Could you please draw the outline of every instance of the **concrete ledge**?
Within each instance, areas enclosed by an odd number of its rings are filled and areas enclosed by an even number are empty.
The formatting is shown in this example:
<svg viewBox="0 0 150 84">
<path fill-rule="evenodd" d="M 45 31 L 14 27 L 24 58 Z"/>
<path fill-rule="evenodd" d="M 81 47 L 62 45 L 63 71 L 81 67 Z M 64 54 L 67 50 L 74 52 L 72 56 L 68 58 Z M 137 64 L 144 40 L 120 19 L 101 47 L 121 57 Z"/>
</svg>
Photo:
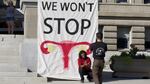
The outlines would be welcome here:
<svg viewBox="0 0 150 84">
<path fill-rule="evenodd" d="M 100 25 L 110 25 L 110 26 L 114 25 L 114 26 L 118 25 L 131 26 L 129 25 L 136 26 L 150 26 L 150 21 L 146 20 L 148 21 L 144 20 L 123 20 L 109 19 L 99 19 L 99 21 L 98 21 Z"/>
<path fill-rule="evenodd" d="M 25 8 L 31 8 L 29 7 L 33 8 L 36 7 L 37 9 L 37 0 L 21 0 L 20 3 L 20 8 L 23 12 L 27 9 Z"/>
<path fill-rule="evenodd" d="M 137 17 L 141 17 L 146 18 L 146 16 L 148 20 L 149 16 L 150 13 L 140 13 L 132 12 L 134 13 L 128 12 L 118 12 L 120 11 L 116 12 L 110 12 L 102 11 L 98 13 L 100 14 L 99 15 L 100 17 L 107 16 L 120 17 L 132 17 L 130 18 Z"/>
<path fill-rule="evenodd" d="M 150 6 L 148 5 L 142 4 L 144 5 L 140 5 L 126 4 L 100 4 L 99 9 L 100 9 L 99 12 L 99 16 L 116 16 L 131 17 L 149 17 L 150 13 Z"/>
</svg>

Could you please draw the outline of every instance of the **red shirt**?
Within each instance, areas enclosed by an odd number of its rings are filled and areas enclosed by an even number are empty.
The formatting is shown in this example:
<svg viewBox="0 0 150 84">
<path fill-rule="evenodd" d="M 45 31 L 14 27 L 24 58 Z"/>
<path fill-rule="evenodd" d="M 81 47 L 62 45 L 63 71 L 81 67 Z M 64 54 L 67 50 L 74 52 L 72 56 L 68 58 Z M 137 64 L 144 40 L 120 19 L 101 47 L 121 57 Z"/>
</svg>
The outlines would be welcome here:
<svg viewBox="0 0 150 84">
<path fill-rule="evenodd" d="M 79 58 L 78 59 L 78 65 L 80 69 L 81 65 L 84 65 L 84 63 L 88 64 L 89 69 L 91 66 L 91 61 L 89 57 L 87 59 Z M 85 65 L 85 67 L 86 67 L 86 66 Z"/>
</svg>

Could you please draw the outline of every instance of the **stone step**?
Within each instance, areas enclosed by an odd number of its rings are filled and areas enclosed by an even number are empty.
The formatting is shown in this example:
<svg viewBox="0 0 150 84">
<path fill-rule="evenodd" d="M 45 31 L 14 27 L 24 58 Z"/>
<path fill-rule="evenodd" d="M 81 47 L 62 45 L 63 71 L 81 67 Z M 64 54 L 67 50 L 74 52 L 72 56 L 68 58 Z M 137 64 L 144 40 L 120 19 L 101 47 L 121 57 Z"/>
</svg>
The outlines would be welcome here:
<svg viewBox="0 0 150 84">
<path fill-rule="evenodd" d="M 4 82 L 1 84 L 54 84 L 52 83 L 40 83 L 28 82 L 29 83 L 25 82 L 18 82 L 20 83 L 16 82 L 11 82 L 13 83 L 9 82 Z M 69 84 L 71 83 L 66 83 Z M 81 84 L 80 82 L 79 84 Z"/>
<path fill-rule="evenodd" d="M 5 42 L 7 41 L 3 42 L 0 42 L 1 47 L 0 45 L 0 47 L 4 48 L 4 47 L 8 48 L 6 47 L 15 47 L 13 48 L 18 47 L 20 46 L 22 42 L 13 42 L 15 43 L 11 42 Z"/>
<path fill-rule="evenodd" d="M 7 58 L 11 57 L 14 58 L 12 57 L 17 58 L 21 58 L 21 56 L 19 55 L 13 55 L 9 56 L 5 55 L 0 55 L 0 57 L 3 57 L 1 58 L 6 57 Z"/>
<path fill-rule="evenodd" d="M 24 35 L 12 35 L 6 34 L 8 35 L 4 34 L 1 34 L 0 36 L 0 40 L 1 38 L 8 39 L 23 39 L 24 37 Z"/>
<path fill-rule="evenodd" d="M 19 48 L 19 46 L 20 46 L 22 42 L 9 43 L 5 42 L 0 42 L 0 46 L 1 44 L 0 49 L 3 48 L 10 48 L 8 47 L 12 48 L 10 49 Z"/>
<path fill-rule="evenodd" d="M 18 50 L 20 46 L 18 43 L 17 45 L 11 44 L 12 45 L 5 44 L 7 45 L 2 45 L 0 46 L 0 50 L 8 50 L 6 49 L 13 50 Z"/>
<path fill-rule="evenodd" d="M 0 37 L 0 44 L 9 44 L 14 43 L 15 44 L 23 42 L 23 38 L 17 38 L 11 37 L 13 38 L 7 37 Z"/>
<path fill-rule="evenodd" d="M 0 72 L 0 78 L 3 77 L 37 77 L 37 74 L 34 72 L 30 73 L 26 72 Z"/>
<path fill-rule="evenodd" d="M 20 46 L 23 41 L 23 35 L 0 35 L 0 56 L 19 56 Z"/>
<path fill-rule="evenodd" d="M 0 77 L 0 83 L 3 84 L 34 84 L 43 83 L 47 83 L 47 79 L 46 78 L 38 77 Z"/>
<path fill-rule="evenodd" d="M 0 47 L 0 56 L 19 56 L 19 48 L 18 47 L 10 48 L 8 47 L 4 48 Z"/>
<path fill-rule="evenodd" d="M 0 44 L 7 44 L 14 43 L 15 44 L 23 42 L 23 39 L 18 39 L 12 38 L 14 39 L 6 38 L 0 38 Z"/>
<path fill-rule="evenodd" d="M 0 56 L 0 63 L 18 63 L 19 65 L 20 61 L 20 57 L 18 56 Z"/>
<path fill-rule="evenodd" d="M 22 67 L 18 64 L 12 63 L 0 63 L 0 72 L 26 72 L 28 70 L 26 68 Z"/>
<path fill-rule="evenodd" d="M 15 45 L 19 46 L 19 44 L 23 42 L 23 40 L 24 36 L 22 35 L 0 35 L 0 43 L 1 47 L 5 46 L 3 47 L 8 46 L 6 47 L 11 46 L 17 46 Z"/>
<path fill-rule="evenodd" d="M 16 82 L 2 82 L 2 84 L 54 84 L 54 83 L 48 82 L 48 83 L 37 83 L 37 82 L 33 82 L 31 81 L 31 82 L 18 82 L 16 81 Z M 82 84 L 80 82 L 78 83 L 77 84 Z M 65 83 L 65 84 L 70 84 L 70 83 Z M 76 84 L 75 82 L 74 84 Z M 60 83 L 60 84 L 62 84 Z M 0 81 L 1 82 L 1 81 Z M 55 83 L 56 84 L 56 83 Z M 86 83 L 85 83 L 86 84 Z M 89 84 L 89 83 L 88 84 Z"/>
</svg>

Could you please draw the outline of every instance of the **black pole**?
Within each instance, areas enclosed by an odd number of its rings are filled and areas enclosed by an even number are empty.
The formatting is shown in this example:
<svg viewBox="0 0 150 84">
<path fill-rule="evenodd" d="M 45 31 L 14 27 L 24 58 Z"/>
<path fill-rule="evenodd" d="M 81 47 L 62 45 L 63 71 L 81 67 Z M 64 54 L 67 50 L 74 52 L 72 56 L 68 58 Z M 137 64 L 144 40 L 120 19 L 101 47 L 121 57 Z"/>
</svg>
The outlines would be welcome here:
<svg viewBox="0 0 150 84">
<path fill-rule="evenodd" d="M 16 8 L 20 8 L 20 0 L 16 0 Z"/>
</svg>

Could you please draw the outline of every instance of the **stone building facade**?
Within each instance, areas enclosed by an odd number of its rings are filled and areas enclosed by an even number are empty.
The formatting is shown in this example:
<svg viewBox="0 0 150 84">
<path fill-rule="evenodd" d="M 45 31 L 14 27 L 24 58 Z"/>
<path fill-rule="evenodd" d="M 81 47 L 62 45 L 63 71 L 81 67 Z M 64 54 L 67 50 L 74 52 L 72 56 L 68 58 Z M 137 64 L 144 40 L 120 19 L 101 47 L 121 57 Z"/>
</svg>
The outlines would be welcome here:
<svg viewBox="0 0 150 84">
<path fill-rule="evenodd" d="M 131 47 L 128 45 L 133 44 L 134 44 L 141 50 L 146 50 L 150 48 L 149 43 L 150 45 L 150 36 L 149 38 L 150 30 L 150 21 L 149 23 L 150 17 L 150 11 L 148 10 L 150 7 L 150 0 L 102 0 L 99 7 L 99 24 L 101 29 L 104 34 L 104 41 L 109 44 L 108 45 L 109 50 L 121 50 L 128 49 Z"/>
<path fill-rule="evenodd" d="M 129 44 L 134 44 L 141 50 L 148 50 L 150 47 L 150 36 L 149 38 L 150 32 L 150 8 L 150 0 L 99 0 L 99 31 L 103 32 L 104 34 L 104 41 L 108 44 L 108 48 L 110 51 L 125 50 L 130 48 Z M 21 6 L 20 6 L 24 14 L 24 25 L 25 31 L 24 29 L 25 37 L 28 38 L 36 38 L 37 36 L 36 32 L 34 31 L 37 31 L 37 0 L 21 0 Z"/>
</svg>

